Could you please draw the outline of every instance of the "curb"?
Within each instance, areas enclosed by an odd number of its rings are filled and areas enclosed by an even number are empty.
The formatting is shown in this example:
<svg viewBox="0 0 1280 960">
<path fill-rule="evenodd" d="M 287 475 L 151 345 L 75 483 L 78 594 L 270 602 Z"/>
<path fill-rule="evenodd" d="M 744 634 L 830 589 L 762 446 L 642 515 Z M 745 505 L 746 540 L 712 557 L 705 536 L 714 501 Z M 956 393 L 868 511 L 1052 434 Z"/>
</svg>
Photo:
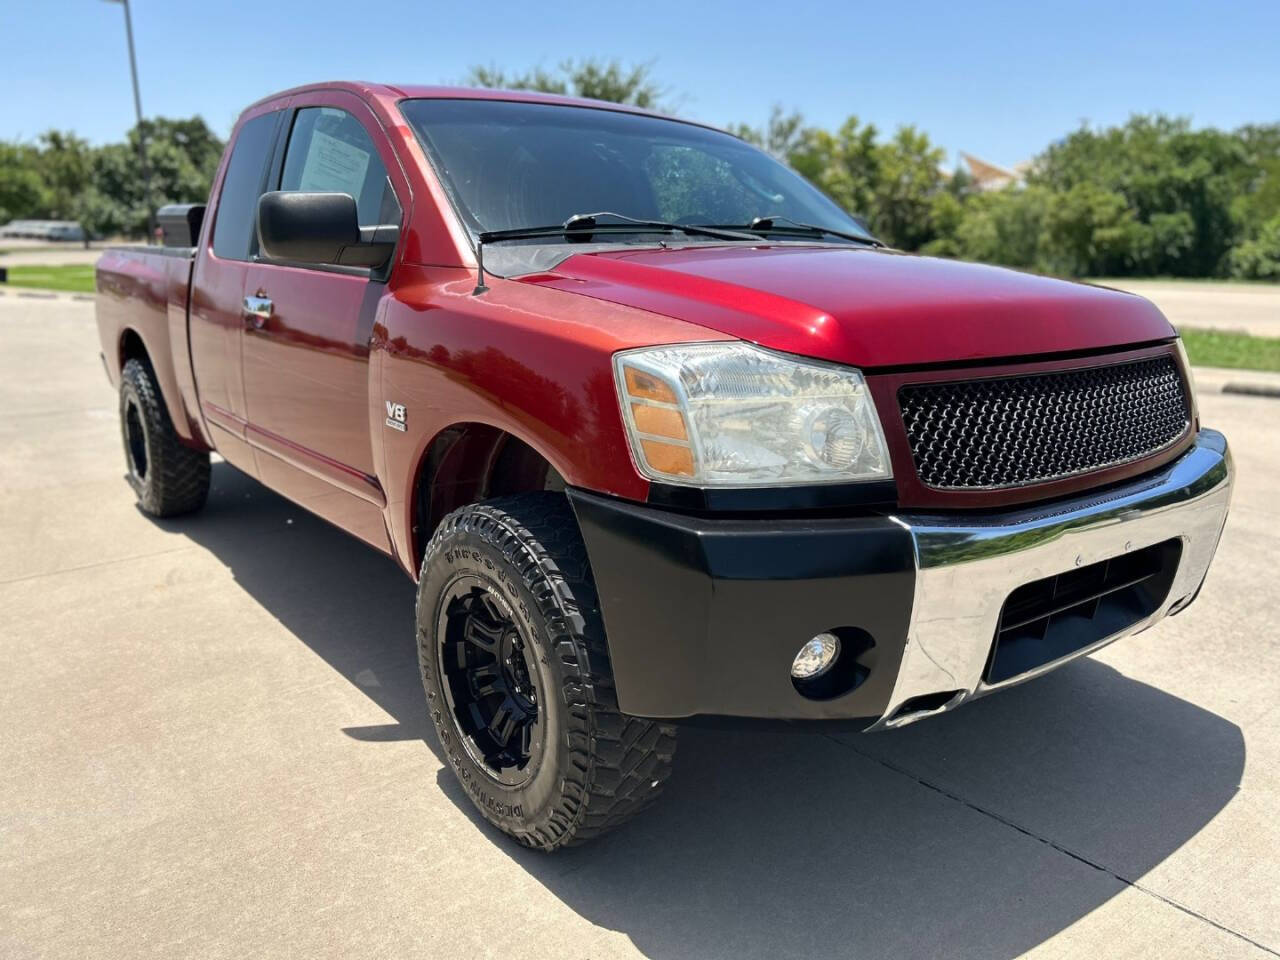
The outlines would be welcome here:
<svg viewBox="0 0 1280 960">
<path fill-rule="evenodd" d="M 0 296 L 9 296 L 19 298 L 49 300 L 67 300 L 85 302 L 92 302 L 96 299 L 93 294 L 46 290 L 38 288 L 28 288 L 6 287 L 0 284 Z"/>
<path fill-rule="evenodd" d="M 1229 382 L 1222 386 L 1220 392 L 1226 394 L 1242 395 L 1280 399 L 1280 387 L 1251 383 Z"/>
<path fill-rule="evenodd" d="M 1236 368 L 1224 368 L 1193 366 L 1192 371 L 1198 392 L 1202 394 L 1220 394 L 1249 396 L 1280 400 L 1280 373 Z"/>
</svg>

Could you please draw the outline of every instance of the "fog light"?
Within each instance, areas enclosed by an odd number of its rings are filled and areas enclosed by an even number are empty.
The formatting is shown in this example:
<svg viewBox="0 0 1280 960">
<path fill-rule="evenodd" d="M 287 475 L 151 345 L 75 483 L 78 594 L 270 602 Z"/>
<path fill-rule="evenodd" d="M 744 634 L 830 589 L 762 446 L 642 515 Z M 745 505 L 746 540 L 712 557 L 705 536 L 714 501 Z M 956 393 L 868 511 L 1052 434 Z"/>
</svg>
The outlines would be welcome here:
<svg viewBox="0 0 1280 960">
<path fill-rule="evenodd" d="M 791 670 L 791 676 L 796 679 L 808 679 L 816 677 L 828 670 L 838 657 L 840 647 L 839 639 L 831 633 L 821 633 L 812 638 L 801 647 L 794 660 Z"/>
</svg>

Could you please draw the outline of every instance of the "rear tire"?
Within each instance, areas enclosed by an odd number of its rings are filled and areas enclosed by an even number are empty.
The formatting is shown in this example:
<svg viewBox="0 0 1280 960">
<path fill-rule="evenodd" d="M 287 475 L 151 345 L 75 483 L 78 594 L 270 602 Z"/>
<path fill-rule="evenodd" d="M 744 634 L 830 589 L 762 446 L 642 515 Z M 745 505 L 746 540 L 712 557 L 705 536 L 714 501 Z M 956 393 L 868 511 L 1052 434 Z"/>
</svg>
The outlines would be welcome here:
<svg viewBox="0 0 1280 960">
<path fill-rule="evenodd" d="M 201 508 L 206 501 L 210 485 L 210 460 L 208 452 L 194 450 L 181 443 L 173 427 L 150 368 L 138 359 L 131 359 L 123 366 L 120 390 L 120 419 L 129 482 L 136 493 L 140 507 L 152 516 L 167 517 L 192 512 Z"/>
<path fill-rule="evenodd" d="M 496 499 L 457 510 L 442 521 L 424 555 L 417 601 L 419 659 L 429 713 L 450 767 L 486 820 L 525 845 L 549 851 L 595 838 L 621 824 L 654 801 L 670 773 L 676 738 L 674 726 L 627 716 L 618 709 L 601 616 L 584 546 L 571 507 L 562 493 L 532 493 Z"/>
</svg>

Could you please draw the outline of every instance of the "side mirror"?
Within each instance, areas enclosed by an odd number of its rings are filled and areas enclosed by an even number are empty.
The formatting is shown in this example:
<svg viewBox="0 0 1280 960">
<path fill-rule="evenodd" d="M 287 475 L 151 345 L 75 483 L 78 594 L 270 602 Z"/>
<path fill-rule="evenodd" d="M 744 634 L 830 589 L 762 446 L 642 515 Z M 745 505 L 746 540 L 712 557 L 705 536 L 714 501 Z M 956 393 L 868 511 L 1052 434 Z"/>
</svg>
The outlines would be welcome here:
<svg viewBox="0 0 1280 960">
<path fill-rule="evenodd" d="M 276 260 L 376 268 L 387 264 L 398 239 L 399 228 L 395 225 L 381 225 L 362 228 L 359 224 L 356 201 L 349 193 L 282 192 L 264 193 L 258 200 L 257 223 L 260 249 L 271 259 Z"/>
</svg>

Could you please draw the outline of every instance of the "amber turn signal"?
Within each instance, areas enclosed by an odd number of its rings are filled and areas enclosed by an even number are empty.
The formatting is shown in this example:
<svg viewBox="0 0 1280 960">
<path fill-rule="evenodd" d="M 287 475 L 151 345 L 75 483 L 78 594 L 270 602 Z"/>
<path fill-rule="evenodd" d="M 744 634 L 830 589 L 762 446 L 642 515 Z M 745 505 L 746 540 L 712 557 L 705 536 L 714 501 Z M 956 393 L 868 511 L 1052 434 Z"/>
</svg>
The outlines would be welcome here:
<svg viewBox="0 0 1280 960">
<path fill-rule="evenodd" d="M 626 392 L 633 398 L 655 401 L 674 405 L 678 403 L 678 399 L 669 385 L 649 373 L 628 366 L 624 367 L 625 375 Z"/>
<path fill-rule="evenodd" d="M 655 471 L 674 476 L 694 476 L 693 456 L 690 447 L 647 439 L 642 439 L 640 442 L 644 457 L 649 467 Z"/>
<path fill-rule="evenodd" d="M 653 406 L 632 402 L 631 409 L 636 430 L 642 433 L 662 437 L 666 437 L 687 442 L 688 434 L 683 415 L 678 409 Z"/>
</svg>

